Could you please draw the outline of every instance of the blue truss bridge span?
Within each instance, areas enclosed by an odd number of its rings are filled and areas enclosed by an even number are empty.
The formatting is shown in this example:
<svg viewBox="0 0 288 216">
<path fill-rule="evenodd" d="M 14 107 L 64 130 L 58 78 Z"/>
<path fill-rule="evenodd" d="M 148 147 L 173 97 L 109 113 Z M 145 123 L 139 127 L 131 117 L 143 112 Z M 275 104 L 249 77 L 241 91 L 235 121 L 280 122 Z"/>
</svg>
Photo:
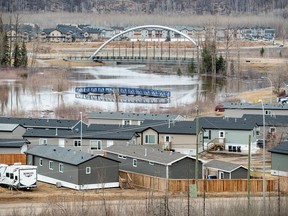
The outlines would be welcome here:
<svg viewBox="0 0 288 216">
<path fill-rule="evenodd" d="M 140 88 L 136 88 L 116 87 L 76 87 L 75 90 L 76 93 L 85 94 L 116 94 L 120 96 L 139 96 L 144 97 L 163 98 L 170 98 L 171 94 L 171 92 L 170 91 L 160 90 L 150 89 Z"/>
</svg>

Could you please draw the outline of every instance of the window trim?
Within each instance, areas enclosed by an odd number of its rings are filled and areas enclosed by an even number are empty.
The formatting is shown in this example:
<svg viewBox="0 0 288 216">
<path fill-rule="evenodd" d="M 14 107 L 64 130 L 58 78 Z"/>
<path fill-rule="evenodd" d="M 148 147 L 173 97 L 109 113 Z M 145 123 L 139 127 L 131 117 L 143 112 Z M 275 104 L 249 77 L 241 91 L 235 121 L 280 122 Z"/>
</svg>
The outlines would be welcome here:
<svg viewBox="0 0 288 216">
<path fill-rule="evenodd" d="M 43 159 L 41 158 L 39 158 L 39 166 L 43 166 Z"/>
<path fill-rule="evenodd" d="M 49 170 L 53 170 L 54 168 L 54 162 L 53 161 L 49 161 Z"/>
<path fill-rule="evenodd" d="M 223 171 L 219 171 L 219 179 L 225 179 L 225 176 Z"/>
<path fill-rule="evenodd" d="M 123 159 L 125 159 L 126 161 L 127 157 L 123 155 L 118 155 L 118 158 Z"/>
<path fill-rule="evenodd" d="M 48 141 L 48 139 L 46 138 L 39 138 L 39 145 L 47 145 Z"/>
<path fill-rule="evenodd" d="M 225 138 L 225 131 L 219 131 L 219 138 Z M 220 134 L 224 133 L 223 134 L 223 135 Z"/>
<path fill-rule="evenodd" d="M 59 171 L 60 173 L 64 173 L 64 164 L 63 163 L 59 163 Z"/>
<path fill-rule="evenodd" d="M 96 151 L 104 150 L 103 149 L 103 145 L 102 140 L 90 140 L 90 149 Z M 96 147 L 97 148 L 92 148 L 92 144 L 93 142 L 97 142 Z M 100 147 L 100 148 L 97 147 L 101 146 Z"/>
<path fill-rule="evenodd" d="M 86 167 L 85 171 L 87 172 L 84 172 L 88 175 L 91 174 L 91 167 Z"/>
<path fill-rule="evenodd" d="M 156 144 L 156 135 L 154 134 L 146 134 L 145 137 L 144 143 L 147 144 Z M 153 136 L 154 138 L 154 142 L 153 143 L 148 141 L 150 141 L 150 136 Z"/>
<path fill-rule="evenodd" d="M 73 141 L 74 147 L 81 147 L 82 145 L 81 139 L 74 139 Z M 79 142 L 80 145 L 78 145 Z M 76 146 L 76 144 L 77 144 L 77 145 Z"/>
<path fill-rule="evenodd" d="M 133 159 L 133 167 L 137 167 L 137 159 Z"/>
</svg>

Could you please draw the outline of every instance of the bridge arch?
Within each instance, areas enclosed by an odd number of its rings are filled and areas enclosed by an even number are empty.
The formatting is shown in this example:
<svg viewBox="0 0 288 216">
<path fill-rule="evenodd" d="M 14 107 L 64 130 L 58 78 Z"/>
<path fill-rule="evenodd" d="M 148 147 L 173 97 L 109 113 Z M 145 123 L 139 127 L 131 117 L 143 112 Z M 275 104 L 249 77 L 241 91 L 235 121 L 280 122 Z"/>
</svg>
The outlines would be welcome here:
<svg viewBox="0 0 288 216">
<path fill-rule="evenodd" d="M 158 28 L 172 31 L 181 35 L 191 42 L 197 47 L 198 47 L 198 45 L 195 40 L 194 40 L 187 35 L 173 28 L 165 26 L 157 25 L 142 25 L 144 26 L 139 26 L 130 28 L 126 30 L 115 35 L 108 40 L 103 44 L 91 55 L 89 59 L 91 60 L 95 56 L 102 50 L 105 46 L 116 38 L 129 32 L 132 31 L 139 29 L 150 28 Z"/>
</svg>

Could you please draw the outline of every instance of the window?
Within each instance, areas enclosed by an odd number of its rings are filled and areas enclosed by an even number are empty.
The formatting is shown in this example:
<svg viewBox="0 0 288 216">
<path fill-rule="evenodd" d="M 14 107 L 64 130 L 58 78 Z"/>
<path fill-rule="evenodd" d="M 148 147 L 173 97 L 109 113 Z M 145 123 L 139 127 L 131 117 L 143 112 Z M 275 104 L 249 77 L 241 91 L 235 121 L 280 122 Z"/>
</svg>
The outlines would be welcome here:
<svg viewBox="0 0 288 216">
<path fill-rule="evenodd" d="M 170 142 L 170 136 L 166 135 L 165 137 L 164 135 L 164 142 Z"/>
<path fill-rule="evenodd" d="M 43 166 L 43 161 L 40 157 L 39 161 L 39 165 L 42 166 Z"/>
<path fill-rule="evenodd" d="M 74 140 L 74 146 L 77 147 L 81 147 L 81 140 Z"/>
<path fill-rule="evenodd" d="M 223 131 L 219 131 L 219 138 L 225 138 L 225 132 Z"/>
<path fill-rule="evenodd" d="M 47 139 L 41 138 L 39 140 L 39 145 L 46 145 L 47 143 Z"/>
<path fill-rule="evenodd" d="M 220 170 L 219 175 L 219 179 L 224 179 L 224 172 L 221 172 Z"/>
<path fill-rule="evenodd" d="M 102 150 L 102 141 L 100 140 L 91 140 L 90 143 L 91 150 Z"/>
<path fill-rule="evenodd" d="M 126 159 L 127 157 L 123 155 L 118 155 L 118 158 L 122 159 Z"/>
<path fill-rule="evenodd" d="M 53 170 L 53 165 L 54 167 L 53 162 L 54 161 L 49 161 L 49 169 L 52 170 Z"/>
<path fill-rule="evenodd" d="M 256 130 L 256 134 L 257 136 L 260 135 L 260 127 L 257 127 Z"/>
<path fill-rule="evenodd" d="M 271 110 L 265 110 L 265 115 L 271 115 L 272 114 Z"/>
<path fill-rule="evenodd" d="M 155 135 L 145 135 L 145 144 L 156 144 L 155 139 Z"/>
<path fill-rule="evenodd" d="M 131 125 L 131 120 L 123 120 L 123 125 Z"/>
<path fill-rule="evenodd" d="M 276 128 L 274 127 L 270 127 L 269 129 L 269 133 L 273 134 L 273 136 L 276 132 Z"/>
<path fill-rule="evenodd" d="M 61 162 L 59 165 L 59 172 L 63 173 L 64 171 L 64 166 Z"/>
<path fill-rule="evenodd" d="M 86 167 L 86 174 L 91 174 L 91 167 Z"/>
<path fill-rule="evenodd" d="M 133 159 L 133 167 L 137 167 L 137 159 Z"/>
</svg>

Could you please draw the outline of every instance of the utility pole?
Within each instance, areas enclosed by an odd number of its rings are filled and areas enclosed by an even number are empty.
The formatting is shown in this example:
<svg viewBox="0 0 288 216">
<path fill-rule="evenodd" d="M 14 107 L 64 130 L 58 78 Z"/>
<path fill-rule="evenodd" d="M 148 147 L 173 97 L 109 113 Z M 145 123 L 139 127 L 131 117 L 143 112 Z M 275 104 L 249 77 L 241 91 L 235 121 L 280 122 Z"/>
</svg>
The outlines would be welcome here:
<svg viewBox="0 0 288 216">
<path fill-rule="evenodd" d="M 248 148 L 248 170 L 247 179 L 248 179 L 247 181 L 248 185 L 247 183 L 248 199 L 248 215 L 250 215 L 251 207 L 250 192 L 250 178 L 251 162 L 251 135 L 249 135 Z"/>
<path fill-rule="evenodd" d="M 199 138 L 198 139 L 199 133 L 199 110 L 197 105 L 196 110 L 196 157 L 195 172 L 195 179 L 196 189 L 196 193 L 198 193 L 198 159 L 199 161 L 198 154 Z"/>
</svg>

